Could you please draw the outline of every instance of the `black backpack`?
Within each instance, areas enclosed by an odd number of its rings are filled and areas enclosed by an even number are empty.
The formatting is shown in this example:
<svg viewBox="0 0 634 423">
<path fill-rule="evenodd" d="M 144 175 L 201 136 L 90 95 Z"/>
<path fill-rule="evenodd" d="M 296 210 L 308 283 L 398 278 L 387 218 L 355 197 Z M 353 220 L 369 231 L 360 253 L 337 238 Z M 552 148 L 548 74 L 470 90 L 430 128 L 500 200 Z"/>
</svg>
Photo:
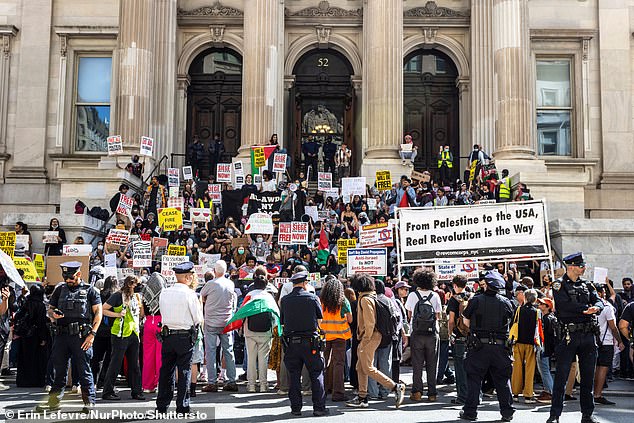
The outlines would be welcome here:
<svg viewBox="0 0 634 423">
<path fill-rule="evenodd" d="M 14 324 L 14 334 L 21 337 L 29 337 L 33 335 L 35 328 L 31 323 L 31 318 L 25 306 L 15 313 L 13 324 Z"/>
<path fill-rule="evenodd" d="M 379 344 L 379 348 L 382 348 L 392 344 L 392 341 L 398 339 L 398 318 L 391 305 L 387 297 L 377 297 L 375 302 L 376 316 L 376 328 L 381 333 L 382 337 L 381 343 Z"/>
<path fill-rule="evenodd" d="M 264 312 L 249 317 L 247 322 L 249 330 L 253 332 L 268 332 L 272 327 L 272 316 L 270 312 Z"/>
<path fill-rule="evenodd" d="M 417 335 L 434 335 L 436 332 L 436 314 L 430 301 L 434 293 L 432 292 L 423 299 L 418 291 L 415 291 L 416 296 L 419 298 L 414 310 L 412 322 L 413 330 L 412 334 Z"/>
</svg>

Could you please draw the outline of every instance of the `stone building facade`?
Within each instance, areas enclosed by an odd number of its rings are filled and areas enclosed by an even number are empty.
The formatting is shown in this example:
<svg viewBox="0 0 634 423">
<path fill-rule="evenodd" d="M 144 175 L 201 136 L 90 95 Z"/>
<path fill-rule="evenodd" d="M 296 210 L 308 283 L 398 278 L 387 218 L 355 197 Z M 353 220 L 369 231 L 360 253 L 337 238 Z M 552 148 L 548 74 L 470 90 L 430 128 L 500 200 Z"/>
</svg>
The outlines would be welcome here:
<svg viewBox="0 0 634 423">
<path fill-rule="evenodd" d="M 561 253 L 585 248 L 595 260 L 624 274 L 633 274 L 634 166 L 633 52 L 634 0 L 99 0 L 0 0 L 0 204 L 3 226 L 23 219 L 36 231 L 43 230 L 52 214 L 60 213 L 71 233 L 96 234 L 99 223 L 71 213 L 77 198 L 91 205 L 104 205 L 124 179 L 138 188 L 142 183 L 123 171 L 130 155 L 138 151 L 141 135 L 156 139 L 154 158 L 145 162 L 148 170 L 166 156 L 159 166 L 182 166 L 182 155 L 195 134 L 206 144 L 219 132 L 231 152 L 247 158 L 249 146 L 264 143 L 275 132 L 294 158 L 299 158 L 302 139 L 323 132 L 353 148 L 355 169 L 370 179 L 378 168 L 390 168 L 395 176 L 406 171 L 397 156 L 403 133 L 410 132 L 419 148 L 419 167 L 432 167 L 439 145 L 448 144 L 464 169 L 472 144 L 479 144 L 518 180 L 529 184 L 533 197 L 547 199 L 554 247 Z M 103 151 L 107 134 L 123 137 L 126 157 L 108 157 Z"/>
</svg>

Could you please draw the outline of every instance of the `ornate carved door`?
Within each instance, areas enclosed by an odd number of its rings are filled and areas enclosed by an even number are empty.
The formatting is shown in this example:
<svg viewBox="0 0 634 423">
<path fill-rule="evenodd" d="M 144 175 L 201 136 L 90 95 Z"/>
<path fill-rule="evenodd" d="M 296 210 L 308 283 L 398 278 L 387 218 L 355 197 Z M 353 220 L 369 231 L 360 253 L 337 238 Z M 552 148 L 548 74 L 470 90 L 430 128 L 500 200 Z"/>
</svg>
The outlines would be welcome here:
<svg viewBox="0 0 634 423">
<path fill-rule="evenodd" d="M 406 61 L 404 73 L 404 131 L 412 135 L 413 141 L 418 147 L 418 153 L 415 164 L 417 169 L 427 170 L 437 175 L 437 159 L 440 147 L 448 144 L 454 157 L 454 165 L 452 178 L 457 178 L 459 173 L 459 147 L 458 114 L 459 106 L 458 91 L 456 85 L 457 71 L 451 59 L 441 53 L 434 50 L 421 50 L 410 56 Z"/>
<path fill-rule="evenodd" d="M 211 49 L 200 54 L 192 63 L 190 70 L 191 83 L 188 90 L 188 124 L 187 139 L 188 147 L 194 136 L 198 136 L 206 151 L 213 142 L 215 133 L 218 133 L 224 142 L 225 153 L 222 158 L 225 162 L 237 154 L 240 143 L 241 95 L 241 58 L 233 51 L 226 49 Z M 211 157 L 201 165 L 200 176 L 205 177 L 211 172 L 215 173 L 215 169 L 211 169 Z"/>
</svg>

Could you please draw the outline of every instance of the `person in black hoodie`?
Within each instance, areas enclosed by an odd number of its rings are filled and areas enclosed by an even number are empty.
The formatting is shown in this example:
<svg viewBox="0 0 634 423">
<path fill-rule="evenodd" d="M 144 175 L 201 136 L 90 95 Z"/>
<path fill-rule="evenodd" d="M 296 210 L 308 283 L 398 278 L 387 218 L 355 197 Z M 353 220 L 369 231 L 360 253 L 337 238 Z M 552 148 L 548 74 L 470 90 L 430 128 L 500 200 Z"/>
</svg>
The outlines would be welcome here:
<svg viewBox="0 0 634 423">
<path fill-rule="evenodd" d="M 49 352 L 50 339 L 47 325 L 48 321 L 46 307 L 44 303 L 44 289 L 40 284 L 35 284 L 30 287 L 29 294 L 25 302 L 16 313 L 14 320 L 14 334 L 20 337 L 20 347 L 17 360 L 16 386 L 21 387 L 44 387 Z"/>
<path fill-rule="evenodd" d="M 94 340 L 93 347 L 93 356 L 90 363 L 94 382 L 97 388 L 102 388 L 105 376 L 105 371 L 108 367 L 110 361 L 111 349 L 111 334 L 112 318 L 104 317 L 97 331 L 97 335 Z M 118 290 L 118 282 L 115 276 L 110 276 L 105 279 L 103 287 L 100 293 L 102 304 L 106 302 L 112 294 Z"/>
<path fill-rule="evenodd" d="M 58 218 L 51 218 L 48 231 L 54 231 L 58 232 L 57 243 L 50 243 L 45 245 L 45 255 L 50 256 L 61 256 L 63 249 L 63 245 L 67 243 L 65 232 L 60 226 Z"/>
</svg>

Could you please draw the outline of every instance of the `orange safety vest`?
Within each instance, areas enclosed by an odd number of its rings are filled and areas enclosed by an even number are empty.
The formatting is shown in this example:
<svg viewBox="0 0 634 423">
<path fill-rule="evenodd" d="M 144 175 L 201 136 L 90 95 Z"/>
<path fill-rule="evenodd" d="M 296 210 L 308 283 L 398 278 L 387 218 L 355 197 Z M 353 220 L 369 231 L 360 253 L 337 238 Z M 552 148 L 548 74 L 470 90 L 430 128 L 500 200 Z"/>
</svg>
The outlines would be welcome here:
<svg viewBox="0 0 634 423">
<path fill-rule="evenodd" d="M 323 309 L 323 319 L 321 323 L 321 328 L 325 333 L 326 342 L 336 339 L 342 339 L 346 340 L 351 339 L 352 335 L 349 324 L 348 323 L 346 317 L 341 317 L 341 308 L 334 313 Z"/>
</svg>

